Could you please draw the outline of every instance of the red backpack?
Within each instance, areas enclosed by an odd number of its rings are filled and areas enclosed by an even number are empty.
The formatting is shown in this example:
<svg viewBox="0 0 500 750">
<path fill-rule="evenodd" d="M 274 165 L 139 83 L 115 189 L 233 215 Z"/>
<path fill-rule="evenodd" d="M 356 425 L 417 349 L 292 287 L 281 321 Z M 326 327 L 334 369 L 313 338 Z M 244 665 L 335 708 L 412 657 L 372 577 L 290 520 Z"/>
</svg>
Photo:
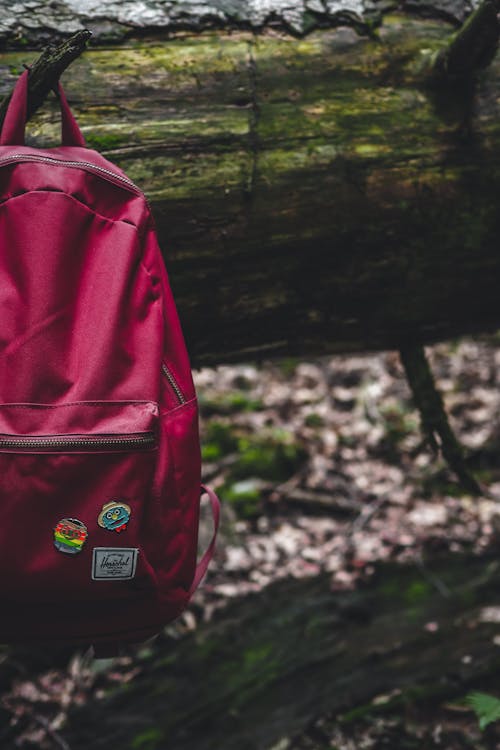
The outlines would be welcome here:
<svg viewBox="0 0 500 750">
<path fill-rule="evenodd" d="M 154 634 L 183 610 L 207 568 L 216 536 L 196 566 L 200 493 L 208 493 L 217 531 L 219 507 L 215 494 L 200 485 L 201 469 L 197 404 L 187 353 L 149 209 L 143 194 L 120 169 L 87 147 L 59 86 L 63 147 L 40 149 L 24 146 L 28 77 L 28 70 L 20 76 L 13 93 L 0 136 L 0 596 L 0 642 L 32 640 L 98 644 L 138 642 Z"/>
</svg>

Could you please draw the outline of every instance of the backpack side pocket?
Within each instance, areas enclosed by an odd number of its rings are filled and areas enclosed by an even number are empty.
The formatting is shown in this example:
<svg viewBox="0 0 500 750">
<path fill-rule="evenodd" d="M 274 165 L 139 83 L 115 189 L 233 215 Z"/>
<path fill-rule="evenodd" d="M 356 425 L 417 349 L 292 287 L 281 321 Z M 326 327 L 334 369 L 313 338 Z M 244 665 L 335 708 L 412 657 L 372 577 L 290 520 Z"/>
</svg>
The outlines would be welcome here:
<svg viewBox="0 0 500 750">
<path fill-rule="evenodd" d="M 160 603 L 183 607 L 187 602 L 195 573 L 198 536 L 201 472 L 201 460 L 198 427 L 197 399 L 193 399 L 160 414 L 159 425 L 159 445 L 158 460 L 154 484 L 154 515 L 152 533 L 154 541 L 154 563 L 157 573 Z"/>
</svg>

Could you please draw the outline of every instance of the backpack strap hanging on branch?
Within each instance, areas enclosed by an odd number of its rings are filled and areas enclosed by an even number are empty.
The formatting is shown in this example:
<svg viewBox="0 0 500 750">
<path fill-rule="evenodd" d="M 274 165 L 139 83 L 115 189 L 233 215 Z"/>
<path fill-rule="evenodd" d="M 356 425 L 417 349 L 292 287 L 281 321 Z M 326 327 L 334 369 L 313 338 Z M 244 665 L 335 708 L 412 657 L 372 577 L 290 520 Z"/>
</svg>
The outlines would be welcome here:
<svg viewBox="0 0 500 750">
<path fill-rule="evenodd" d="M 41 106 L 51 90 L 57 89 L 59 78 L 67 67 L 85 51 L 87 43 L 93 34 L 88 29 L 79 31 L 57 46 L 48 46 L 31 65 L 24 64 L 24 67 L 29 69 L 28 95 L 27 102 L 27 120 L 31 117 L 37 109 Z M 0 104 L 0 128 L 1 128 L 9 105 L 10 95 L 4 98 Z"/>
</svg>

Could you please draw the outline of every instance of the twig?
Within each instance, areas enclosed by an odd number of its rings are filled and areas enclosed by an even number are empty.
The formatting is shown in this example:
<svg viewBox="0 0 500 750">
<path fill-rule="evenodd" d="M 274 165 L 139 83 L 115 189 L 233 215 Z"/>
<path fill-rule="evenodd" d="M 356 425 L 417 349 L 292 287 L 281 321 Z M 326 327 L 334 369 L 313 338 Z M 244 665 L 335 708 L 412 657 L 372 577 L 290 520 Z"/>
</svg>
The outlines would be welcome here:
<svg viewBox="0 0 500 750">
<path fill-rule="evenodd" d="M 385 494 L 379 496 L 368 506 L 364 506 L 352 523 L 348 531 L 348 538 L 351 538 L 356 533 L 362 530 L 373 518 L 386 503 L 390 503 L 389 497 Z"/>
<path fill-rule="evenodd" d="M 23 718 L 36 724 L 42 727 L 46 734 L 61 750 L 71 750 L 70 744 L 51 726 L 51 722 L 45 717 L 37 713 L 31 702 L 25 699 L 19 702 L 15 700 L 12 702 L 5 696 L 2 700 L 2 708 L 8 712 L 17 719 Z"/>
<path fill-rule="evenodd" d="M 419 569 L 423 575 L 429 582 L 437 591 L 443 598 L 448 598 L 451 596 L 451 592 L 447 585 L 438 577 L 429 570 L 425 565 L 422 558 L 420 556 L 415 559 L 415 564 Z"/>
<path fill-rule="evenodd" d="M 283 498 L 287 504 L 292 504 L 310 512 L 318 509 L 331 515 L 351 516 L 360 512 L 362 505 L 357 499 L 340 495 L 335 490 L 323 492 L 316 489 L 302 488 L 297 485 L 294 487 L 287 487 L 284 485 L 279 488 L 279 498 Z M 276 490 L 273 493 L 273 498 Z"/>
<path fill-rule="evenodd" d="M 413 396 L 416 405 L 420 412 L 422 427 L 431 445 L 436 451 L 440 449 L 450 468 L 454 471 L 463 487 L 469 492 L 476 495 L 482 494 L 482 490 L 478 483 L 466 466 L 463 449 L 450 427 L 441 394 L 437 388 L 428 362 L 423 347 L 417 345 L 401 348 L 400 355 Z"/>
<path fill-rule="evenodd" d="M 78 57 L 82 54 L 91 35 L 90 31 L 85 29 L 77 32 L 64 42 L 54 47 L 47 47 L 33 64 L 29 66 L 30 71 L 28 93 L 28 119 L 40 107 L 49 93 L 54 87 L 65 69 Z M 7 95 L 0 104 L 0 128 L 3 123 L 11 95 Z"/>
<path fill-rule="evenodd" d="M 55 730 L 51 726 L 49 721 L 44 717 L 40 715 L 30 711 L 29 717 L 36 723 L 43 727 L 47 734 L 53 741 L 61 750 L 71 750 L 70 746 L 62 736 Z"/>
</svg>

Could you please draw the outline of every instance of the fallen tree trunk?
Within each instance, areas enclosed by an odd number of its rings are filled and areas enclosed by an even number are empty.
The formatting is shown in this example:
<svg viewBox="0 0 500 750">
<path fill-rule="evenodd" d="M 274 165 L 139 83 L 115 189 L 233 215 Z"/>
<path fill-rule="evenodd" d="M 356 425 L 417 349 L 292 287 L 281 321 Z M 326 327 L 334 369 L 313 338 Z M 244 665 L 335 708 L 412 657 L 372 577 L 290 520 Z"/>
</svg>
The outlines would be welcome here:
<svg viewBox="0 0 500 750">
<path fill-rule="evenodd" d="M 37 45 L 63 38 L 84 28 L 90 28 L 94 35 L 94 40 L 101 44 L 116 43 L 143 32 L 174 34 L 179 31 L 198 32 L 212 28 L 235 29 L 249 28 L 261 31 L 264 27 L 278 28 L 297 35 L 306 34 L 318 26 L 348 25 L 365 31 L 375 27 L 384 13 L 389 12 L 391 6 L 379 0 L 362 4 L 355 0 L 329 0 L 323 3 L 316 0 L 269 0 L 264 4 L 245 0 L 236 4 L 231 0 L 200 0 L 196 4 L 182 0 L 150 0 L 146 3 L 133 0 L 67 0 L 63 3 L 59 2 L 44 3 L 31 0 L 17 0 L 15 4 L 9 3 L 0 6 L 0 45 L 9 48 L 24 48 L 28 45 Z M 402 0 L 397 6 L 411 12 L 445 18 L 457 24 L 464 21 L 476 3 L 465 0 L 428 0 L 421 9 L 414 0 Z"/>
<path fill-rule="evenodd" d="M 448 558 L 432 565 L 426 576 L 416 567 L 381 566 L 373 582 L 353 593 L 330 593 L 328 578 L 282 581 L 254 596 L 237 601 L 220 613 L 214 622 L 182 640 L 165 642 L 143 661 L 143 672 L 125 687 L 70 714 L 70 722 L 63 734 L 72 750 L 116 750 L 128 747 L 138 750 L 269 750 L 282 738 L 291 737 L 324 713 L 336 714 L 370 702 L 377 696 L 397 689 L 403 693 L 399 699 L 462 696 L 468 688 L 496 675 L 500 666 L 500 652 L 491 641 L 498 636 L 498 591 L 500 571 L 499 560 Z"/>
<path fill-rule="evenodd" d="M 194 365 L 282 355 L 311 355 L 356 350 L 385 349 L 496 328 L 500 321 L 498 298 L 500 220 L 497 205 L 500 182 L 500 131 L 497 98 L 500 62 L 494 61 L 475 89 L 471 79 L 442 88 L 427 85 L 431 62 L 448 41 L 452 27 L 445 21 L 386 16 L 378 40 L 360 37 L 351 29 L 317 31 L 300 41 L 274 35 L 256 37 L 249 32 L 179 37 L 167 42 L 129 41 L 126 46 L 90 50 L 65 73 L 68 92 L 89 142 L 119 164 L 149 194 Z M 0 60 L 6 92 L 13 81 L 9 66 L 31 61 L 27 52 L 4 54 Z M 35 143 L 46 143 L 45 136 L 58 133 L 54 116 L 43 115 L 35 122 Z"/>
</svg>

